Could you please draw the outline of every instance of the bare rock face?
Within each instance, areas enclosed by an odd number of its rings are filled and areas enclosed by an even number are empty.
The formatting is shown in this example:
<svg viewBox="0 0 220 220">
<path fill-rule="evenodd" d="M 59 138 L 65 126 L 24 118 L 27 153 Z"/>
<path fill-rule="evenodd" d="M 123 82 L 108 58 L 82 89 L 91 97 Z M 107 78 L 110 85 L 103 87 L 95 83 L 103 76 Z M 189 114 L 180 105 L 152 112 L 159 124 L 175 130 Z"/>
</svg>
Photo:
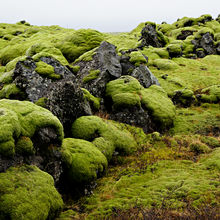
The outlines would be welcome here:
<svg viewBox="0 0 220 220">
<path fill-rule="evenodd" d="M 99 48 L 98 48 L 93 56 L 92 61 L 79 63 L 78 65 L 82 66 L 81 70 L 79 72 L 76 77 L 81 81 L 81 86 L 85 88 L 93 95 L 97 97 L 103 97 L 105 92 L 105 86 L 108 82 L 112 80 L 120 77 L 122 73 L 122 68 L 120 62 L 120 57 L 117 55 L 115 46 L 109 43 L 104 41 L 105 42 L 102 42 Z M 83 78 L 89 75 L 91 70 L 98 70 L 100 71 L 97 77 L 94 78 L 85 82 Z"/>
<path fill-rule="evenodd" d="M 47 100 L 46 103 L 46 108 L 50 110 L 61 122 L 63 124 L 65 133 L 67 137 L 70 132 L 73 121 L 77 119 L 78 117 L 92 114 L 91 109 L 89 103 L 84 100 L 83 93 L 79 86 L 78 86 L 76 82 L 71 81 L 67 80 L 63 80 L 51 85 L 46 95 Z"/>
<path fill-rule="evenodd" d="M 54 83 L 55 80 L 52 79 L 48 77 L 43 76 L 39 74 L 35 71 L 36 67 L 36 62 L 31 58 L 29 58 L 24 61 L 19 61 L 16 65 L 14 72 L 14 82 L 18 88 L 19 88 L 26 93 L 27 99 L 33 102 L 37 101 L 40 98 L 45 96 L 47 92 L 50 85 Z M 69 78 L 73 79 L 74 77 L 72 73 L 65 67 L 60 64 L 59 62 L 52 58 L 41 57 L 42 61 L 54 67 L 54 70 L 55 74 L 60 75 L 63 79 Z"/>
<path fill-rule="evenodd" d="M 156 30 L 156 26 L 149 24 L 147 24 L 142 30 L 141 32 L 141 36 L 140 40 L 142 40 L 140 48 L 141 47 L 148 46 L 158 47 L 162 47 L 166 44 L 165 43 L 162 39 L 160 39 Z"/>
<path fill-rule="evenodd" d="M 195 50 L 199 48 L 202 48 L 204 50 L 203 53 L 204 54 L 196 54 L 200 57 L 204 57 L 204 55 L 207 55 L 216 54 L 216 48 L 215 48 L 213 36 L 208 32 L 204 34 L 200 39 L 196 39 L 192 40 L 192 42 L 194 45 Z"/>
<path fill-rule="evenodd" d="M 154 84 L 158 85 L 159 87 L 160 85 L 157 79 L 148 68 L 148 67 L 144 65 L 141 65 L 135 69 L 134 70 L 131 75 L 132 76 L 138 80 L 141 85 L 145 88 L 147 88 Z"/>
</svg>

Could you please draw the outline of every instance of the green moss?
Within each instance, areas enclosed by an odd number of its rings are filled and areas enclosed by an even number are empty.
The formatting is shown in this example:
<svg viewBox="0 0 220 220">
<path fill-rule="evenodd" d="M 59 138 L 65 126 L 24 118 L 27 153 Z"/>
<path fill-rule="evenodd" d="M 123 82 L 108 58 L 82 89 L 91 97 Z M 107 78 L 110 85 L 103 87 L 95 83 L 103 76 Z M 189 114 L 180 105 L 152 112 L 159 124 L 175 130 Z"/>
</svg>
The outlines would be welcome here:
<svg viewBox="0 0 220 220">
<path fill-rule="evenodd" d="M 60 79 L 62 76 L 58 74 L 55 74 L 54 69 L 54 67 L 42 61 L 40 61 L 36 63 L 36 67 L 37 66 L 35 70 L 37 73 L 43 76 L 54 79 Z"/>
<path fill-rule="evenodd" d="M 169 53 L 170 57 L 177 57 L 182 55 L 182 46 L 178 44 L 169 44 L 167 47 L 167 49 Z"/>
<path fill-rule="evenodd" d="M 0 173 L 0 186 L 1 190 L 0 199 L 0 219 L 10 219 L 14 220 L 21 219 L 40 219 L 45 220 L 54 218 L 58 212 L 62 209 L 63 203 L 62 198 L 56 190 L 54 186 L 54 182 L 52 177 L 48 174 L 40 170 L 34 166 L 22 166 L 17 168 L 13 167 L 9 168 L 5 173 Z"/>
<path fill-rule="evenodd" d="M 88 51 L 88 52 L 83 53 L 80 57 L 75 60 L 74 63 L 77 63 L 81 61 L 88 62 L 88 61 L 92 61 L 93 57 L 96 53 L 97 47 L 93 49 Z"/>
<path fill-rule="evenodd" d="M 33 155 L 35 154 L 35 150 L 32 142 L 30 138 L 29 137 L 21 136 L 18 140 L 15 146 L 15 149 L 16 153 L 17 153 L 21 155 Z"/>
<path fill-rule="evenodd" d="M 215 130 L 215 127 L 219 127 L 220 122 L 219 115 L 219 105 L 217 104 L 205 104 L 199 107 L 194 107 L 182 109 L 183 108 L 178 108 L 176 112 L 176 118 L 174 121 L 174 127 L 170 131 L 171 134 L 201 134 L 206 135 Z"/>
<path fill-rule="evenodd" d="M 94 180 L 97 179 L 98 176 L 102 174 L 107 167 L 107 160 L 103 154 L 91 143 L 87 141 L 78 139 L 77 139 L 68 138 L 63 140 L 62 147 L 62 159 L 65 164 L 66 165 L 69 179 L 73 182 L 82 183 L 89 183 Z"/>
<path fill-rule="evenodd" d="M 5 66 L 0 66 L 0 73 L 3 73 L 7 70 L 6 69 Z M 2 74 L 0 74 L 0 75 L 1 75 Z"/>
<path fill-rule="evenodd" d="M 0 98 L 11 98 L 13 96 L 17 95 L 21 92 L 19 88 L 13 83 L 12 84 L 8 84 L 7 86 L 7 84 L 3 86 L 3 87 L 0 91 Z"/>
<path fill-rule="evenodd" d="M 6 71 L 10 71 L 14 69 L 18 61 L 24 61 L 26 58 L 26 56 L 21 56 L 17 57 L 11 61 L 7 63 L 6 67 Z"/>
<path fill-rule="evenodd" d="M 169 57 L 169 52 L 165 49 L 167 48 L 152 48 L 152 52 L 155 53 L 160 56 L 160 58 L 168 59 Z"/>
<path fill-rule="evenodd" d="M 214 148 L 220 147 L 220 140 L 216 139 L 215 137 L 209 136 L 201 136 L 201 141 L 209 146 L 209 147 Z"/>
<path fill-rule="evenodd" d="M 70 209 L 71 210 L 64 211 L 61 213 L 60 213 L 59 217 L 54 220 L 70 220 L 74 219 L 74 216 L 76 218 L 77 217 L 77 213 L 74 211 Z"/>
<path fill-rule="evenodd" d="M 214 36 L 214 40 L 217 42 L 218 41 L 220 41 L 220 33 L 216 33 Z"/>
<path fill-rule="evenodd" d="M 57 43 L 56 47 L 60 49 L 63 54 L 69 62 L 72 62 L 86 52 L 100 45 L 100 43 L 104 40 L 104 36 L 100 32 L 90 29 L 81 29 L 74 32 L 70 35 L 65 37 L 64 38 L 60 43 Z"/>
<path fill-rule="evenodd" d="M 1 123 L 0 132 L 0 154 L 4 156 L 12 156 L 15 152 L 15 140 L 13 139 L 18 139 L 20 135 L 25 136 L 31 138 L 35 133 L 39 129 L 45 127 L 51 127 L 55 129 L 57 133 L 57 137 L 59 141 L 62 141 L 64 135 L 63 133 L 63 129 L 62 125 L 57 118 L 53 116 L 51 112 L 32 103 L 25 101 L 10 100 L 2 99 L 0 102 L 0 125 Z"/>
<path fill-rule="evenodd" d="M 139 66 L 141 64 L 146 64 L 147 62 L 147 61 L 143 55 L 140 51 L 133 51 L 135 52 L 131 52 L 129 55 L 130 57 L 129 61 L 135 65 L 135 66 Z"/>
<path fill-rule="evenodd" d="M 100 98 L 97 98 L 92 95 L 92 93 L 91 95 L 89 91 L 83 88 L 80 89 L 82 90 L 84 94 L 84 98 L 91 103 L 92 103 L 93 108 L 96 110 L 100 109 Z"/>
<path fill-rule="evenodd" d="M 165 91 L 160 87 L 156 85 L 152 85 L 152 86 L 148 88 L 141 91 L 141 95 L 142 97 L 141 101 L 145 108 L 150 112 L 152 116 L 154 121 L 158 123 L 161 127 L 162 129 L 171 126 L 175 117 L 175 107 L 172 102 L 168 97 Z"/>
<path fill-rule="evenodd" d="M 202 94 L 201 93 L 201 98 L 202 102 L 214 103 L 218 103 L 220 100 L 220 85 L 215 85 L 211 86 L 202 90 L 201 92 Z"/>
<path fill-rule="evenodd" d="M 98 148 L 107 159 L 109 161 L 110 161 L 114 152 L 115 148 L 114 144 L 110 141 L 105 139 L 106 138 L 100 137 L 95 138 L 92 142 L 93 145 L 94 143 L 94 146 Z"/>
<path fill-rule="evenodd" d="M 7 84 L 11 83 L 13 81 L 12 77 L 13 75 L 13 71 L 9 71 L 11 72 L 7 72 L 0 74 L 0 83 Z"/>
<path fill-rule="evenodd" d="M 215 196 L 218 191 L 220 186 L 218 180 L 218 176 L 217 172 L 211 172 L 204 168 L 204 163 L 193 164 L 191 161 L 161 161 L 152 166 L 148 166 L 147 170 L 141 174 L 125 174 L 116 179 L 114 179 L 110 176 L 102 180 L 98 190 L 94 192 L 94 195 L 87 199 L 85 204 L 88 215 L 87 216 L 88 219 L 97 219 L 111 216 L 115 209 L 125 210 L 135 207 L 156 208 L 167 208 L 177 210 L 186 207 L 188 201 L 190 201 L 193 207 L 199 208 L 204 201 L 214 204 L 219 203 Z"/>
<path fill-rule="evenodd" d="M 153 61 L 153 65 L 159 69 L 164 70 L 170 70 L 177 69 L 179 67 L 178 64 L 177 64 L 171 60 L 165 59 L 156 59 Z"/>
<path fill-rule="evenodd" d="M 80 66 L 71 66 L 71 70 L 72 70 L 74 74 L 77 74 L 80 69 Z"/>
<path fill-rule="evenodd" d="M 126 130 L 121 130 L 113 125 L 110 121 L 106 121 L 96 116 L 84 116 L 79 118 L 73 123 L 72 128 L 72 136 L 75 138 L 85 139 L 86 140 L 91 141 L 95 140 L 95 138 L 103 137 L 105 140 L 105 142 L 109 142 L 113 145 L 115 150 L 118 151 L 123 154 L 128 154 L 132 152 L 137 148 L 137 144 L 134 139 L 130 132 Z"/>
<path fill-rule="evenodd" d="M 140 97 L 140 96 L 134 93 L 121 93 L 117 94 L 112 97 L 113 103 L 113 109 L 119 110 L 121 109 L 128 108 L 136 106 L 139 107 L 141 106 Z"/>
<path fill-rule="evenodd" d="M 106 85 L 106 95 L 112 97 L 115 95 L 122 93 L 137 93 L 143 88 L 140 84 L 138 80 L 130 76 L 123 76 L 118 79 L 111 81 Z"/>
<path fill-rule="evenodd" d="M 28 48 L 26 52 L 26 56 L 34 57 L 32 58 L 36 61 L 39 61 L 41 57 L 51 57 L 57 60 L 63 65 L 68 65 L 68 62 L 59 49 L 54 47 L 51 43 L 51 45 L 47 43 L 48 44 L 42 42 L 35 44 Z"/>
<path fill-rule="evenodd" d="M 39 99 L 33 104 L 35 104 L 44 108 L 46 107 L 46 103 L 47 99 L 46 97 L 43 97 Z"/>
<path fill-rule="evenodd" d="M 203 153 L 209 153 L 211 150 L 206 144 L 202 143 L 199 141 L 193 141 L 195 142 L 191 143 L 189 147 L 190 147 L 191 151 L 192 151 L 198 154 Z"/>
<path fill-rule="evenodd" d="M 201 29 L 195 34 L 195 38 L 198 39 L 199 39 L 206 33 L 210 33 L 214 38 L 214 31 L 210 28 L 205 27 Z"/>
<path fill-rule="evenodd" d="M 220 171 L 220 148 L 218 148 L 214 150 L 210 155 L 206 156 L 205 157 L 205 158 L 200 161 L 205 165 L 207 169 L 213 170 L 217 169 L 216 170 Z"/>
<path fill-rule="evenodd" d="M 27 49 L 25 45 L 21 44 L 14 44 L 16 45 L 11 45 L 4 48 L 0 50 L 0 63 L 3 65 L 5 65 L 16 58 L 20 56 L 23 56 L 26 50 Z"/>
<path fill-rule="evenodd" d="M 186 88 L 183 89 L 174 91 L 174 94 L 173 92 L 172 97 L 176 98 L 175 102 L 178 103 L 182 104 L 184 106 L 190 106 L 193 100 L 195 100 L 195 97 L 193 91 Z"/>
<path fill-rule="evenodd" d="M 98 69 L 96 70 L 90 70 L 88 75 L 83 78 L 83 83 L 86 83 L 97 78 L 98 78 L 99 74 L 100 74 L 100 70 Z"/>
</svg>

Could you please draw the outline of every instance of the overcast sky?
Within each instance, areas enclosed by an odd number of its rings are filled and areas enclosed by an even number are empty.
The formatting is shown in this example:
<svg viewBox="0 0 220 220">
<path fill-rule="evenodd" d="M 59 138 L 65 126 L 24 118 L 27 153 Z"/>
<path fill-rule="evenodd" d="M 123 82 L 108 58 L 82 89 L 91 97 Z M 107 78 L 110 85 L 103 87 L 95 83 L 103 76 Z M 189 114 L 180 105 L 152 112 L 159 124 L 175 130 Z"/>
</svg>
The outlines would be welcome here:
<svg viewBox="0 0 220 220">
<path fill-rule="evenodd" d="M 25 20 L 34 25 L 59 25 L 66 28 L 72 28 L 76 29 L 83 28 L 91 28 L 105 32 L 117 32 L 130 31 L 137 26 L 140 22 L 151 21 L 158 23 L 164 21 L 171 23 L 184 16 L 193 17 L 198 17 L 203 14 L 211 14 L 215 19 L 220 13 L 220 0 L 138 0 L 33 0 L 1 0 L 1 4 L 0 23 L 15 23 L 21 20 Z"/>
</svg>

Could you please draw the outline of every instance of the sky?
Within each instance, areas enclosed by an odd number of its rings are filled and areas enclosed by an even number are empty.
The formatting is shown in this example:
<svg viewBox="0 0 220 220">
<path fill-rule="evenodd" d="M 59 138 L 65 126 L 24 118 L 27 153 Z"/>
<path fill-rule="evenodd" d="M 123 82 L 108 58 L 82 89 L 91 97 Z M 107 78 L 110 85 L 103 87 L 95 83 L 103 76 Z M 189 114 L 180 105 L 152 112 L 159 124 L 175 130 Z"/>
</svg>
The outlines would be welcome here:
<svg viewBox="0 0 220 220">
<path fill-rule="evenodd" d="M 152 21 L 159 24 L 164 21 L 171 23 L 175 22 L 177 19 L 185 16 L 190 17 L 198 17 L 203 14 L 211 14 L 215 19 L 220 13 L 220 0 L 150 0 L 152 1 L 144 0 L 66 0 L 1 0 L 1 4 L 0 23 L 15 23 L 21 20 L 25 20 L 33 25 L 43 25 L 47 26 L 52 25 L 58 25 L 62 27 L 75 29 L 86 28 L 90 28 L 105 32 L 123 32 L 130 31 L 136 27 L 140 22 Z"/>
</svg>

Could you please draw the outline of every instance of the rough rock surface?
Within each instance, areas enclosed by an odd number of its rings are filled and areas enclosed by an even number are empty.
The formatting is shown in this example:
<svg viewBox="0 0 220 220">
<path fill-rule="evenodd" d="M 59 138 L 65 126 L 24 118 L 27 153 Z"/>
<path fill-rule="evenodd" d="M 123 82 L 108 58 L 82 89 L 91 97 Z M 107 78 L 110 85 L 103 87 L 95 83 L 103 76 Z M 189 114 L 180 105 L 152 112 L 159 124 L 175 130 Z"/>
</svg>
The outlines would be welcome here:
<svg viewBox="0 0 220 220">
<path fill-rule="evenodd" d="M 200 39 L 196 39 L 192 40 L 192 42 L 194 45 L 195 46 L 195 50 L 199 48 L 205 49 L 204 50 L 205 55 L 217 54 L 216 53 L 216 51 L 214 43 L 213 36 L 208 32 L 204 34 Z M 204 56 L 199 54 L 200 57 L 202 57 Z"/>
<path fill-rule="evenodd" d="M 158 35 L 156 30 L 154 26 L 150 24 L 148 24 L 142 29 L 141 34 L 141 38 L 139 39 L 143 41 L 141 41 L 141 46 L 139 47 L 150 46 L 156 47 L 160 47 L 164 46 L 162 41 L 158 38 Z"/>
<path fill-rule="evenodd" d="M 104 41 L 96 51 L 95 55 L 93 57 L 92 61 L 87 62 L 85 63 L 81 63 L 83 67 L 79 72 L 76 77 L 83 82 L 83 77 L 87 76 L 89 74 L 89 70 L 100 70 L 98 77 L 94 79 L 82 84 L 82 87 L 86 88 L 91 94 L 97 97 L 101 97 L 104 95 L 106 83 L 121 76 L 122 72 L 122 68 L 120 62 L 120 57 L 117 55 L 115 46 L 109 43 Z M 80 65 L 80 63 L 79 64 L 76 65 Z"/>
<path fill-rule="evenodd" d="M 138 80 L 141 85 L 145 88 L 147 88 L 154 84 L 159 85 L 160 85 L 157 79 L 148 68 L 148 67 L 144 65 L 141 65 L 135 69 L 134 70 L 131 75 L 132 76 Z"/>
<path fill-rule="evenodd" d="M 19 88 L 23 91 L 24 91 L 29 101 L 33 102 L 37 101 L 40 98 L 45 96 L 47 92 L 49 87 L 53 82 L 53 80 L 42 76 L 35 71 L 36 67 L 36 64 L 33 59 L 29 58 L 24 61 L 19 61 L 16 65 L 14 72 L 14 82 L 18 88 Z M 54 71 L 55 73 L 60 75 L 64 78 L 73 78 L 73 74 L 66 68 L 59 63 L 59 62 L 52 58 L 41 57 L 42 61 L 54 67 Z"/>
<path fill-rule="evenodd" d="M 89 103 L 84 100 L 83 93 L 79 86 L 75 83 L 71 81 L 67 80 L 63 80 L 58 82 L 54 85 L 51 85 L 46 95 L 47 100 L 46 103 L 46 108 L 48 109 L 60 120 L 64 127 L 65 133 L 68 136 L 72 124 L 74 120 L 75 120 L 79 117 L 85 115 L 90 115 L 92 114 L 91 109 Z"/>
<path fill-rule="evenodd" d="M 146 132 L 147 133 L 152 131 L 153 129 L 153 125 L 152 123 L 149 115 L 148 112 L 141 107 L 134 107 L 130 109 L 126 108 L 120 111 L 113 111 L 109 118 L 112 120 L 115 120 L 124 123 L 139 127 L 143 128 L 144 132 Z"/>
</svg>

